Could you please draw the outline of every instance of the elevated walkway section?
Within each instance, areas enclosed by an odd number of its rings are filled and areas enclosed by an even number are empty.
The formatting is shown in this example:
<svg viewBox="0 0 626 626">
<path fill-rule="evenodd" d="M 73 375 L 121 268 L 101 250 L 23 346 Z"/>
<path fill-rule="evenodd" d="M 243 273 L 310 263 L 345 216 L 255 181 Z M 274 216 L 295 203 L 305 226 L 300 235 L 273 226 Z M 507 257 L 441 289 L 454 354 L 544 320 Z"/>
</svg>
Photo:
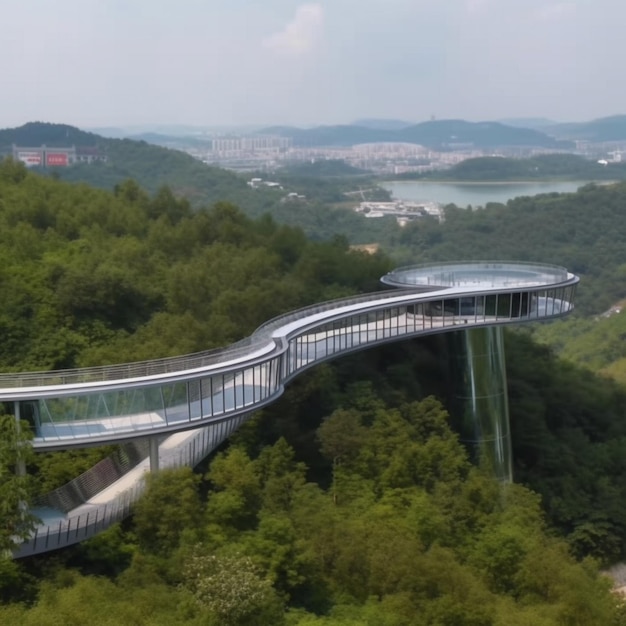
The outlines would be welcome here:
<svg viewBox="0 0 626 626">
<path fill-rule="evenodd" d="M 269 321 L 249 337 L 227 348 L 167 359 L 84 369 L 0 375 L 0 401 L 14 403 L 16 415 L 30 422 L 35 434 L 33 445 L 38 450 L 56 450 L 129 441 L 144 438 L 164 440 L 158 451 L 173 446 L 176 463 L 192 465 L 208 454 L 256 410 L 278 399 L 291 378 L 321 362 L 373 346 L 429 334 L 489 327 L 561 317 L 571 311 L 578 278 L 561 267 L 533 264 L 498 262 L 477 262 L 400 268 L 382 278 L 384 284 L 401 288 L 327 302 L 297 310 Z M 142 489 L 140 466 L 132 470 L 134 479 L 124 477 L 105 509 L 77 510 L 59 522 L 59 529 L 43 525 L 32 542 L 21 547 L 18 556 L 64 546 L 94 534 L 107 525 L 125 516 Z M 86 504 L 99 507 L 103 502 L 90 495 Z M 192 433 L 180 440 L 169 437 L 188 431 Z"/>
</svg>

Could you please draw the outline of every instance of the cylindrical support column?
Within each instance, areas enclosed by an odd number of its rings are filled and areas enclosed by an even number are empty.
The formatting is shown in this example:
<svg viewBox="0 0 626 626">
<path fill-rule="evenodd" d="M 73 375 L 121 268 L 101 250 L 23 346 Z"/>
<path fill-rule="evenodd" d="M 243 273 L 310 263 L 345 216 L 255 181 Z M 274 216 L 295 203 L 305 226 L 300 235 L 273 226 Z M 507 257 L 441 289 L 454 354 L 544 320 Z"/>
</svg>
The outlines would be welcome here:
<svg viewBox="0 0 626 626">
<path fill-rule="evenodd" d="M 154 473 L 158 472 L 159 468 L 159 441 L 157 437 L 150 437 L 149 442 L 150 471 Z"/>
<path fill-rule="evenodd" d="M 450 336 L 451 346 L 450 355 L 453 374 L 453 393 L 455 400 L 457 417 L 461 420 L 461 438 L 470 448 L 478 464 L 497 479 L 503 482 L 512 482 L 512 462 L 504 347 L 502 326 L 494 326 L 454 332 Z"/>
</svg>

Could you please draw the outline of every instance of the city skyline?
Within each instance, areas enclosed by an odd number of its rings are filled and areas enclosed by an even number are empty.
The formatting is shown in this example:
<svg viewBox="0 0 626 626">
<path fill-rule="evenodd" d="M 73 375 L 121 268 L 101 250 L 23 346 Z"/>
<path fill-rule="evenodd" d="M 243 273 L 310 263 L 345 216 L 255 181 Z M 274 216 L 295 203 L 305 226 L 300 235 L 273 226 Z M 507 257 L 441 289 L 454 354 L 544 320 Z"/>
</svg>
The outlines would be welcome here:
<svg viewBox="0 0 626 626">
<path fill-rule="evenodd" d="M 621 32 L 626 6 L 616 0 L 509 0 L 448 0 L 445 4 L 422 0 L 321 0 L 317 2 L 271 0 L 261 3 L 156 0 L 121 1 L 69 0 L 61 4 L 33 0 L 4 8 L 7 28 L 1 37 L 7 51 L 0 61 L 4 89 L 0 127 L 11 127 L 35 120 L 66 123 L 83 127 L 177 124 L 204 126 L 262 126 L 276 124 L 300 126 L 348 123 L 360 118 L 394 118 L 414 122 L 436 119 L 462 118 L 474 121 L 521 117 L 545 117 L 559 121 L 582 121 L 620 113 L 626 94 L 626 87 L 617 79 L 624 55 Z"/>
</svg>

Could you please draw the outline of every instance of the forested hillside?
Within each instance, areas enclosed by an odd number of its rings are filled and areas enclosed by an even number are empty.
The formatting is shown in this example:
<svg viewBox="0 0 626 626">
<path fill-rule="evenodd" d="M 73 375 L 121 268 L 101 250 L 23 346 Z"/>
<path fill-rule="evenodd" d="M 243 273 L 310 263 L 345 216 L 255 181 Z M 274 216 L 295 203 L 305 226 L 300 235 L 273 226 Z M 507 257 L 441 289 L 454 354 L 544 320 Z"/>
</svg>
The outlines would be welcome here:
<svg viewBox="0 0 626 626">
<path fill-rule="evenodd" d="M 53 169 L 54 176 L 73 182 L 86 182 L 93 186 L 112 190 L 114 186 L 131 177 L 144 189 L 152 193 L 167 184 L 177 196 L 185 195 L 193 204 L 198 203 L 210 204 L 225 199 L 245 205 L 249 204 L 252 196 L 258 204 L 261 194 L 255 194 L 245 185 L 245 180 L 232 173 L 222 169 L 208 166 L 183 152 L 128 139 L 109 139 L 68 125 L 33 122 L 18 128 L 0 130 L 0 152 L 10 153 L 12 144 L 24 146 L 70 146 L 95 147 L 108 160 L 89 164 L 77 164 L 70 167 Z M 40 173 L 50 173 L 47 169 Z"/>
<path fill-rule="evenodd" d="M 448 169 L 422 173 L 410 172 L 393 177 L 399 179 L 425 179 L 476 182 L 547 180 L 581 180 L 588 181 L 597 180 L 614 181 L 626 178 L 626 164 L 621 162 L 602 164 L 577 155 L 566 153 L 558 153 L 538 156 L 526 159 L 498 157 L 481 157 L 466 159 Z"/>
<path fill-rule="evenodd" d="M 0 324 L 4 338 L 0 348 L 0 365 L 5 369 L 48 369 L 179 354 L 224 345 L 250 333 L 260 323 L 291 308 L 359 290 L 377 288 L 377 279 L 390 265 L 386 258 L 349 251 L 344 239 L 316 245 L 306 240 L 301 231 L 278 225 L 266 216 L 253 223 L 230 204 L 217 204 L 210 209 L 192 210 L 187 200 L 176 198 L 167 187 L 150 196 L 131 180 L 117 186 L 114 193 L 62 183 L 27 172 L 24 167 L 9 160 L 0 164 L 0 244 L 2 284 L 6 294 Z"/>
<path fill-rule="evenodd" d="M 43 145 L 51 147 L 84 146 L 91 147 L 98 146 L 104 138 L 96 134 L 84 131 L 70 125 L 39 122 L 31 122 L 20 127 L 0 130 L 0 153 L 11 154 L 12 144 L 29 147 Z"/>
<path fill-rule="evenodd" d="M 626 137 L 626 116 L 622 115 L 615 115 L 585 122 L 553 124 L 546 127 L 545 129 L 551 136 L 567 139 L 585 140 L 595 142 L 610 142 L 623 141 Z"/>
<path fill-rule="evenodd" d="M 626 312 L 624 302 L 619 302 L 603 315 L 575 319 L 536 328 L 534 334 L 535 339 L 546 343 L 556 349 L 563 358 L 609 376 L 626 385 Z"/>
<path fill-rule="evenodd" d="M 282 400 L 263 411 L 199 472 L 163 473 L 150 481 L 149 495 L 137 506 L 134 518 L 73 550 L 18 562 L 0 560 L 0 624 L 173 624 L 414 625 L 626 624 L 626 616 L 587 554 L 609 563 L 626 556 L 626 495 L 623 484 L 626 454 L 626 398 L 621 387 L 562 362 L 521 334 L 506 335 L 516 479 L 537 492 L 515 485 L 505 492 L 471 465 L 445 409 L 446 383 L 439 338 L 391 345 L 317 367 L 291 384 Z M 301 231 L 264 217 L 252 221 L 230 203 L 195 209 L 164 187 L 151 195 L 129 180 L 109 192 L 42 177 L 9 160 L 0 163 L 0 287 L 3 297 L 0 365 L 4 371 L 80 366 L 177 354 L 223 345 L 248 334 L 262 321 L 300 305 L 378 288 L 378 278 L 392 266 L 388 257 L 351 252 L 344 237 L 313 243 Z M 555 223 L 580 203 L 599 224 L 615 223 L 624 189 L 587 189 L 571 200 L 550 196 L 472 214 L 451 208 L 443 227 L 429 222 L 407 228 L 403 245 L 414 261 L 445 257 L 485 258 L 484 249 L 513 259 L 519 250 L 514 242 L 488 244 L 474 224 L 491 224 L 493 233 L 521 235 L 522 218 Z M 103 450 L 83 454 L 39 455 L 28 463 L 41 491 L 76 474 Z M 528 255 L 568 265 L 555 249 L 540 251 L 548 235 Z M 618 254 L 618 232 L 607 233 L 608 254 Z M 504 227 L 504 212 L 509 212 L 519 231 Z M 0 458 L 3 473 L 13 472 L 14 466 Z M 589 266 L 602 277 L 600 263 Z"/>
<path fill-rule="evenodd" d="M 131 526 L 117 527 L 55 559 L 34 559 L 20 571 L 8 566 L 3 591 L 37 601 L 29 609 L 13 603 L 0 608 L 0 621 L 28 625 L 99 623 L 329 626 L 442 624 L 510 626 L 571 624 L 583 626 L 626 623 L 624 611 L 591 560 L 576 564 L 563 542 L 548 533 L 537 497 L 524 487 L 512 485 L 506 491 L 469 464 L 466 453 L 449 427 L 443 406 L 433 398 L 390 406 L 365 383 L 339 394 L 337 407 L 317 429 L 318 448 L 325 464 L 317 472 L 328 476 L 317 484 L 310 481 L 306 467 L 283 437 L 258 450 L 260 423 L 253 423 L 236 437 L 231 446 L 213 459 L 204 478 L 190 470 L 165 471 L 150 477 L 148 492 L 136 508 Z M 47 581 L 37 595 L 35 575 L 42 562 L 47 563 Z"/>
</svg>

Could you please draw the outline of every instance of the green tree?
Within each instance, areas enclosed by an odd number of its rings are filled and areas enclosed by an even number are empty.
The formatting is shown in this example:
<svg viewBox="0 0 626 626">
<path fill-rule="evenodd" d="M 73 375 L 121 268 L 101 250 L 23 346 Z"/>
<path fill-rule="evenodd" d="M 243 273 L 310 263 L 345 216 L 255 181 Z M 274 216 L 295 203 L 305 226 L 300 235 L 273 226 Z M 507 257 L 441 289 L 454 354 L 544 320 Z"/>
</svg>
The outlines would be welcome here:
<svg viewBox="0 0 626 626">
<path fill-rule="evenodd" d="M 136 505 L 134 512 L 134 525 L 140 547 L 146 551 L 168 556 L 179 544 L 182 536 L 187 533 L 193 534 L 199 530 L 202 517 L 202 506 L 198 490 L 201 477 L 193 473 L 192 468 L 181 468 L 179 469 L 167 469 L 146 475 L 147 487 L 146 492 Z"/>
<path fill-rule="evenodd" d="M 282 436 L 273 446 L 264 448 L 256 461 L 262 485 L 263 508 L 268 511 L 289 511 L 299 490 L 305 483 L 305 472 L 306 468 L 304 464 L 296 460 L 293 449 Z"/>
<path fill-rule="evenodd" d="M 195 554 L 190 557 L 185 564 L 183 572 L 183 585 L 190 590 L 197 602 L 208 610 L 214 617 L 216 625 L 221 624 L 225 626 L 238 626 L 262 624 L 282 624 L 283 611 L 281 602 L 275 593 L 269 580 L 263 577 L 259 569 L 249 557 L 242 555 L 219 556 L 202 554 L 202 548 L 198 547 Z"/>
<path fill-rule="evenodd" d="M 30 495 L 32 491 L 32 480 L 25 474 L 26 466 L 32 456 L 32 449 L 30 444 L 31 434 L 25 421 L 18 424 L 13 415 L 0 415 L 0 550 L 4 556 L 10 553 L 18 544 L 29 537 L 36 526 L 38 520 L 29 510 Z"/>
<path fill-rule="evenodd" d="M 218 454 L 211 464 L 207 477 L 213 488 L 208 500 L 206 512 L 207 520 L 210 526 L 216 526 L 228 532 L 232 529 L 243 530 L 254 526 L 262 502 L 261 483 L 259 473 L 256 465 L 240 447 L 232 447 L 228 451 Z"/>
</svg>

